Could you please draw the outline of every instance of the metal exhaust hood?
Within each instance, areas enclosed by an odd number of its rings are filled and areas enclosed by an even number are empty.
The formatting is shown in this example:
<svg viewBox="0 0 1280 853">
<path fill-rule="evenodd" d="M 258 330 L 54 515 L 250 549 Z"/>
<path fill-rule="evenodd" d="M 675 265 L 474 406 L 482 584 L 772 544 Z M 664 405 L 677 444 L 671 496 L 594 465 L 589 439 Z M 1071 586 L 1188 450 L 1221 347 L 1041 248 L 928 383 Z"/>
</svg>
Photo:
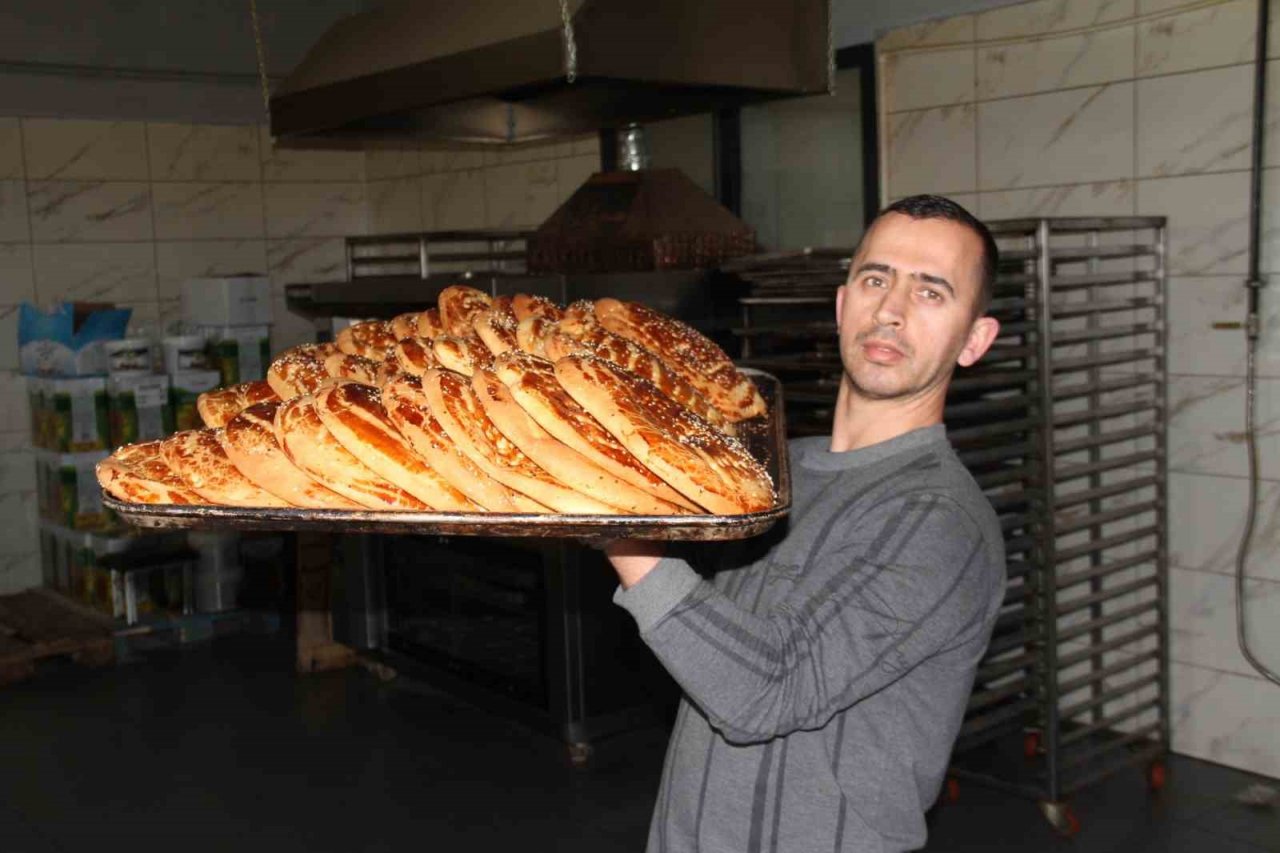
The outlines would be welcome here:
<svg viewBox="0 0 1280 853">
<path fill-rule="evenodd" d="M 428 143 L 494 145 L 545 141 L 638 122 L 651 121 L 778 97 L 827 91 L 830 72 L 829 9 L 824 0 L 431 0 L 395 3 L 343 19 L 330 28 L 270 98 L 270 130 L 280 143 L 293 147 L 372 147 L 414 140 Z"/>
</svg>

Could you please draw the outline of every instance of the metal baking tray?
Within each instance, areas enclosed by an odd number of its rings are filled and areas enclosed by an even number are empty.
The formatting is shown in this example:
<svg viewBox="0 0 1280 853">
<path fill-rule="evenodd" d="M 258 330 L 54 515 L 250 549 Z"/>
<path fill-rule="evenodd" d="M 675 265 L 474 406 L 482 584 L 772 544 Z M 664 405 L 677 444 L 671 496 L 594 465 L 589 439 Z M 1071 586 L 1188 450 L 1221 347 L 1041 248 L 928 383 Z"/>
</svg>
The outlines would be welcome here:
<svg viewBox="0 0 1280 853">
<path fill-rule="evenodd" d="M 599 540 L 630 538 L 657 540 L 727 540 L 748 538 L 765 532 L 790 511 L 791 492 L 782 386 L 775 376 L 745 367 L 744 372 L 755 382 L 768 406 L 768 415 L 740 424 L 740 436 L 749 450 L 767 468 L 776 489 L 776 503 L 766 510 L 740 515 L 683 515 L 671 516 L 478 513 L 282 508 L 253 508 L 205 505 L 139 504 L 120 501 L 104 493 L 102 502 L 127 522 L 141 528 L 164 529 L 309 531 L 499 537 L 564 538 Z"/>
</svg>

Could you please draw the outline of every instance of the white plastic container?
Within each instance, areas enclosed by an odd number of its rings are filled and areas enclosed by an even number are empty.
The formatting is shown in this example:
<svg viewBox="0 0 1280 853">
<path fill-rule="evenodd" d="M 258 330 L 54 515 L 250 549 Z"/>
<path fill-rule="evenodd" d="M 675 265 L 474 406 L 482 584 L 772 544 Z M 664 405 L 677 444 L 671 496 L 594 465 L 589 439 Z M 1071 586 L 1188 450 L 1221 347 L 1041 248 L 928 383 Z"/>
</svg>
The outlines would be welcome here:
<svg viewBox="0 0 1280 853">
<path fill-rule="evenodd" d="M 181 372 L 208 369 L 207 341 L 203 334 L 165 336 L 162 342 L 163 359 L 165 372 L 171 375 Z"/>
<path fill-rule="evenodd" d="M 272 309 L 269 279 L 263 275 L 197 278 L 184 280 L 179 287 L 183 322 L 189 326 L 263 325 L 272 323 Z"/>
<path fill-rule="evenodd" d="M 153 343 L 145 338 L 134 337 L 105 342 L 104 346 L 107 362 L 107 371 L 110 375 L 150 372 L 153 367 Z"/>
</svg>

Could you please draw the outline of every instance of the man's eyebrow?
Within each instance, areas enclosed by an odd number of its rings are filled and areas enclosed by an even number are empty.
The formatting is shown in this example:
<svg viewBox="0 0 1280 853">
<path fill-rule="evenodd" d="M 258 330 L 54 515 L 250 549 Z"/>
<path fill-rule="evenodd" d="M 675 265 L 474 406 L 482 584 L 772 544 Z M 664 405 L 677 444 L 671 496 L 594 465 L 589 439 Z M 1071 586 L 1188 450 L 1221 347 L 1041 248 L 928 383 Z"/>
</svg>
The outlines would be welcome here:
<svg viewBox="0 0 1280 853">
<path fill-rule="evenodd" d="M 926 273 L 921 272 L 912 274 L 914 277 L 923 282 L 940 286 L 945 288 L 953 298 L 956 295 L 953 287 L 949 281 L 942 277 Z"/>
<path fill-rule="evenodd" d="M 886 264 L 877 262 L 865 262 L 856 269 L 855 275 L 860 275 L 865 272 L 871 271 L 878 272 L 888 275 L 894 272 L 893 268 Z"/>
</svg>

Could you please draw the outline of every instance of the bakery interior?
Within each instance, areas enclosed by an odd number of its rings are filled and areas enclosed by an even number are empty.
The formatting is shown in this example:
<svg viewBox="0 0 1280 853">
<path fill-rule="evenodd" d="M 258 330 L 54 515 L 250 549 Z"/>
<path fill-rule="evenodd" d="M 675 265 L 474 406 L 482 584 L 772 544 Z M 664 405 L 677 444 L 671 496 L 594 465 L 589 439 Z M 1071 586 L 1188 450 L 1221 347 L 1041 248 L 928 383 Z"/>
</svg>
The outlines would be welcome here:
<svg viewBox="0 0 1280 853">
<path fill-rule="evenodd" d="M 611 597 L 618 581 L 600 552 L 573 534 L 515 535 L 375 519 L 362 526 L 189 516 L 140 528 L 105 503 L 93 470 L 117 445 L 199 425 L 198 394 L 264 376 L 273 358 L 294 346 L 332 341 L 355 323 L 430 309 L 450 286 L 501 296 L 634 300 L 692 325 L 777 391 L 769 422 L 792 437 L 828 432 L 840 369 L 832 310 L 850 255 L 875 211 L 902 196 L 937 192 L 961 203 L 991 227 L 1003 254 L 992 309 L 1005 330 L 984 362 L 957 373 L 947 405 L 948 436 L 998 511 L 1008 551 L 1008 592 L 929 826 L 928 850 L 1280 851 L 1280 297 L 1266 284 L 1280 266 L 1280 4 L 1265 0 L 696 0 L 524 0 L 518 3 L 239 0 L 206 4 L 44 0 L 0 7 L 0 517 L 0 850 L 27 853 L 176 845 L 198 850 L 461 850 L 515 843 L 551 850 L 644 850 L 678 690 Z M 78 355 L 51 369 L 53 344 Z M 106 338 L 77 349 L 98 321 Z"/>
</svg>

